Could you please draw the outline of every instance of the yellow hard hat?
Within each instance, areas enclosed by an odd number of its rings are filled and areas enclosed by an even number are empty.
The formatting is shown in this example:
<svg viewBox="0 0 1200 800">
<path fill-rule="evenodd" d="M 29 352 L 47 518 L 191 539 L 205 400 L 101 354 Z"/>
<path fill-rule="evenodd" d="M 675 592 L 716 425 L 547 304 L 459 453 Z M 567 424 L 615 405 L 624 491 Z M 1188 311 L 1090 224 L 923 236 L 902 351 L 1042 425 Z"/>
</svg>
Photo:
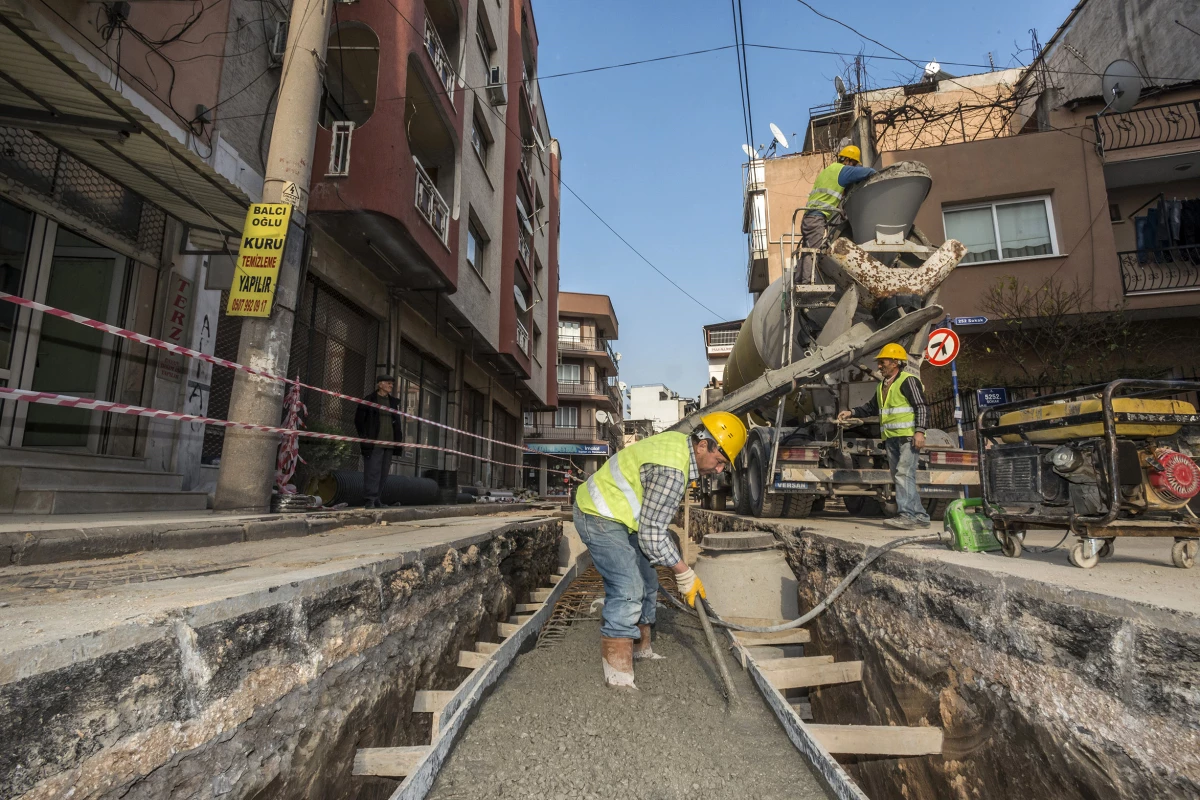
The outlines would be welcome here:
<svg viewBox="0 0 1200 800">
<path fill-rule="evenodd" d="M 717 443 L 726 456 L 733 462 L 743 448 L 748 437 L 748 433 L 745 425 L 736 415 L 725 411 L 716 411 L 703 416 L 701 420 L 704 427 Z"/>
<path fill-rule="evenodd" d="M 889 343 L 883 347 L 875 359 L 892 359 L 907 362 L 908 358 L 908 353 L 902 345 L 895 343 Z"/>
<path fill-rule="evenodd" d="M 857 162 L 861 163 L 861 152 L 858 146 L 852 145 L 847 145 L 840 150 L 837 157 L 844 157 L 853 159 Z"/>
</svg>

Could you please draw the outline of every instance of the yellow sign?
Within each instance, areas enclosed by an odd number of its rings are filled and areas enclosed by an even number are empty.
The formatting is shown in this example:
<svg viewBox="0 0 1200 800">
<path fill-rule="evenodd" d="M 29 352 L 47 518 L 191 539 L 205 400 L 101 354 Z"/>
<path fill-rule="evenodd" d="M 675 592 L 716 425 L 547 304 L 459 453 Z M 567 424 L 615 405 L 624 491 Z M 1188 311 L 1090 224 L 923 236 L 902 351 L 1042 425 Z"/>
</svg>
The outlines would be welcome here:
<svg viewBox="0 0 1200 800">
<path fill-rule="evenodd" d="M 234 279 L 229 296 L 226 314 L 233 316 L 269 317 L 284 251 L 292 206 L 285 203 L 273 204 L 257 203 L 251 205 L 246 217 L 241 245 L 236 263 Z"/>
</svg>

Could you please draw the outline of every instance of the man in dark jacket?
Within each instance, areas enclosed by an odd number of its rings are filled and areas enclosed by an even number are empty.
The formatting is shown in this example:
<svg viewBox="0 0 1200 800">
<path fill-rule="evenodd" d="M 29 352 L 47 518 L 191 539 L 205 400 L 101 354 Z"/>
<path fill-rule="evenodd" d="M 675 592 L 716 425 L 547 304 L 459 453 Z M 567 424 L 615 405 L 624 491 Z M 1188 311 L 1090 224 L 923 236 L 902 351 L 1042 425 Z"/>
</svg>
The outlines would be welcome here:
<svg viewBox="0 0 1200 800">
<path fill-rule="evenodd" d="M 380 498 L 390 467 L 393 448 L 360 444 L 364 465 L 365 508 L 382 508 Z M 403 442 L 403 429 L 400 417 L 366 405 L 359 405 L 355 414 L 355 427 L 359 437 L 373 440 Z M 400 407 L 400 401 L 392 395 L 396 382 L 392 375 L 377 375 L 375 391 L 363 399 L 374 403 L 396 409 Z"/>
</svg>

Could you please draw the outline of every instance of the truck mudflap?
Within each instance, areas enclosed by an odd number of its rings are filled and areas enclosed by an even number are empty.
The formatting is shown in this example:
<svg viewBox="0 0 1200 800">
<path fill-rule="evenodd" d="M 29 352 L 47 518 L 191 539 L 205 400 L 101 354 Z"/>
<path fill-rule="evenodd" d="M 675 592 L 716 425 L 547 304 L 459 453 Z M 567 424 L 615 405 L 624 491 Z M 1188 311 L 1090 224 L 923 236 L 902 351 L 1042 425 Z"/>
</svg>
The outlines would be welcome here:
<svg viewBox="0 0 1200 800">
<path fill-rule="evenodd" d="M 793 465 L 784 465 L 776 474 L 773 488 L 778 491 L 798 491 L 802 492 L 817 491 L 824 493 L 831 491 L 834 485 L 889 485 L 893 483 L 889 470 L 881 469 L 831 469 Z M 974 470 L 918 470 L 916 477 L 919 491 L 924 496 L 957 496 L 959 487 L 979 485 L 980 481 L 979 471 Z"/>
</svg>

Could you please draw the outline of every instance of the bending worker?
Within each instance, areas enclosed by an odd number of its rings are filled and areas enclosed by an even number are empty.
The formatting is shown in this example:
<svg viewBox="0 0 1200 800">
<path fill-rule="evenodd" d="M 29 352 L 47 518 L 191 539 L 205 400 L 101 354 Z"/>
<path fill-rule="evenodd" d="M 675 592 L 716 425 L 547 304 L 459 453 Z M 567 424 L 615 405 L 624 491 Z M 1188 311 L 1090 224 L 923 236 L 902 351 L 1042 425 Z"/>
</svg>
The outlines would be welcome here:
<svg viewBox="0 0 1200 800">
<path fill-rule="evenodd" d="M 728 470 L 747 440 L 747 429 L 739 418 L 729 412 L 714 412 L 702 417 L 702 426 L 691 435 L 670 431 L 651 436 L 619 451 L 575 491 L 574 524 L 604 582 L 605 596 L 601 634 L 601 653 L 605 682 L 610 686 L 634 687 L 633 660 L 659 658 L 652 651 L 651 628 L 655 621 L 658 580 L 653 564 L 668 566 L 674 573 L 679 591 L 693 607 L 697 596 L 706 597 L 701 581 L 682 559 L 668 529 L 690 482 L 699 476 Z"/>
<path fill-rule="evenodd" d="M 882 439 L 886 448 L 899 511 L 898 516 L 884 520 L 887 526 L 904 529 L 927 528 L 931 524 L 918 492 L 916 477 L 919 450 L 924 447 L 928 412 L 920 378 L 904 370 L 908 363 L 908 352 L 900 344 L 891 343 L 884 346 L 875 359 L 883 380 L 870 400 L 865 404 L 850 411 L 840 411 L 838 420 L 878 415 Z"/>
<path fill-rule="evenodd" d="M 802 218 L 801 229 L 804 248 L 820 248 L 825 242 L 827 225 L 834 212 L 840 210 L 845 190 L 854 184 L 863 181 L 875 173 L 874 169 L 860 165 L 861 153 L 857 146 L 849 145 L 840 150 L 834 163 L 822 170 L 815 179 L 807 203 L 808 210 Z M 802 266 L 798 283 L 813 283 L 815 256 L 806 254 L 802 260 Z"/>
</svg>

